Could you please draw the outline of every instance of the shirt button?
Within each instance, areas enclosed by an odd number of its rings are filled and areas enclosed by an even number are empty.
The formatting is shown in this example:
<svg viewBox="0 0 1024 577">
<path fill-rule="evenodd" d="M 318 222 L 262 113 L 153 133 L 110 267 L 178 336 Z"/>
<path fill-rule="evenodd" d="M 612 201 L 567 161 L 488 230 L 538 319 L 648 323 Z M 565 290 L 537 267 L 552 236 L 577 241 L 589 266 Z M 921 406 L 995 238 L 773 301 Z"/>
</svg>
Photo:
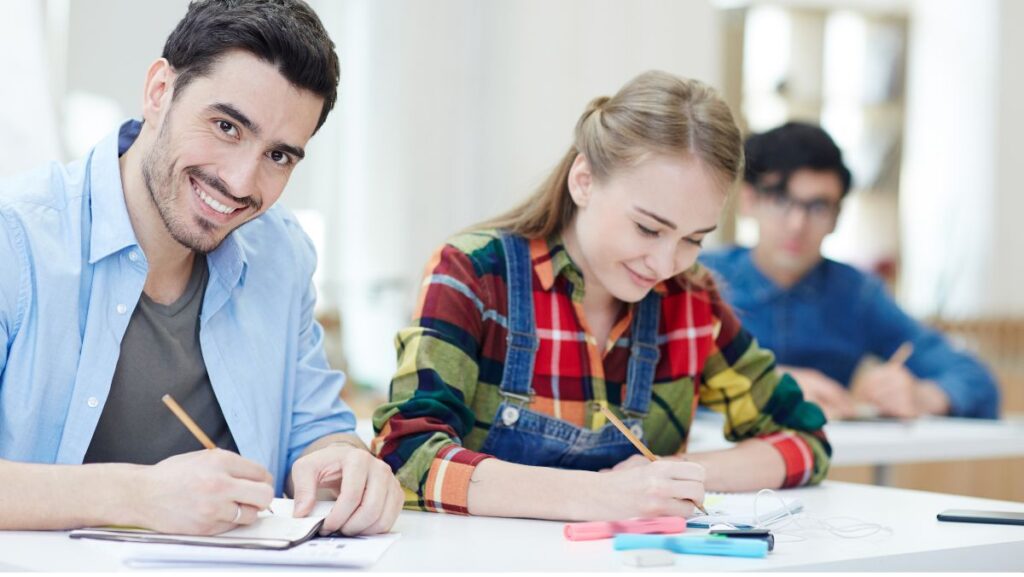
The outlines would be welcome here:
<svg viewBox="0 0 1024 577">
<path fill-rule="evenodd" d="M 510 426 L 517 422 L 519 415 L 519 411 L 516 407 L 510 406 L 506 406 L 502 411 L 501 415 L 502 421 L 506 426 Z"/>
<path fill-rule="evenodd" d="M 133 250 L 128 255 L 129 260 L 133 262 L 137 262 L 139 260 L 139 256 L 138 252 Z"/>
<path fill-rule="evenodd" d="M 124 303 L 116 305 L 116 309 L 117 313 L 122 315 L 126 313 L 127 311 L 127 307 Z"/>
<path fill-rule="evenodd" d="M 637 423 L 630 426 L 630 430 L 633 435 L 639 439 L 643 438 L 643 429 L 641 424 Z"/>
<path fill-rule="evenodd" d="M 87 400 L 87 405 L 91 408 L 96 408 L 99 404 L 99 400 L 95 397 L 89 397 Z"/>
</svg>

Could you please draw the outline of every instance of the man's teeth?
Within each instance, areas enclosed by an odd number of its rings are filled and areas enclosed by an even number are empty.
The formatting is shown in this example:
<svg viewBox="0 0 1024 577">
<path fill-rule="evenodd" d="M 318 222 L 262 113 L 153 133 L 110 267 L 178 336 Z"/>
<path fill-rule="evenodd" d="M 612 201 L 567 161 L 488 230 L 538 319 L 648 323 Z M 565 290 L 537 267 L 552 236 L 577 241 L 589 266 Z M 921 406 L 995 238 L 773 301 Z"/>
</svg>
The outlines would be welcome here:
<svg viewBox="0 0 1024 577">
<path fill-rule="evenodd" d="M 192 186 L 201 200 L 214 210 L 223 214 L 230 214 L 238 209 L 233 209 L 219 202 L 210 196 L 193 184 Z"/>
</svg>

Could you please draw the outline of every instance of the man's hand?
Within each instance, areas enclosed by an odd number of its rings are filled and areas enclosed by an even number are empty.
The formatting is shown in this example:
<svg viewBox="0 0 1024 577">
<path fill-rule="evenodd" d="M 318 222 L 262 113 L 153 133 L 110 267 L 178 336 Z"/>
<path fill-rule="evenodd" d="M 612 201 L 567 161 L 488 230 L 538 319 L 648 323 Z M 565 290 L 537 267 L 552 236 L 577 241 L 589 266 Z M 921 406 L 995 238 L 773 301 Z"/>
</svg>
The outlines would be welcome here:
<svg viewBox="0 0 1024 577">
<path fill-rule="evenodd" d="M 219 449 L 204 450 L 172 456 L 152 466 L 138 468 L 142 480 L 131 494 L 131 505 L 139 525 L 159 532 L 204 535 L 218 534 L 236 527 L 253 523 L 259 512 L 270 504 L 274 496 L 273 479 L 270 473 L 260 465 L 246 459 L 235 453 Z"/>
<path fill-rule="evenodd" d="M 902 364 L 890 363 L 883 363 L 867 369 L 857 378 L 853 392 L 855 398 L 878 408 L 880 413 L 884 416 L 905 419 L 917 418 L 918 413 L 915 401 L 915 389 L 917 385 L 917 379 Z"/>
<path fill-rule="evenodd" d="M 945 392 L 932 381 L 919 380 L 901 364 L 889 362 L 867 369 L 856 381 L 853 390 L 854 397 L 877 407 L 882 415 L 897 418 L 908 419 L 927 414 L 949 414 L 949 399 Z"/>
<path fill-rule="evenodd" d="M 805 399 L 819 405 L 829 420 L 833 420 L 851 418 L 856 415 L 855 403 L 850 393 L 839 383 L 815 369 L 788 367 L 779 367 L 780 371 L 789 373 L 796 381 L 803 393 Z"/>
<path fill-rule="evenodd" d="M 404 492 L 389 466 L 364 449 L 344 442 L 337 442 L 308 453 L 297 460 L 293 466 L 291 475 L 295 497 L 294 516 L 299 517 L 307 516 L 314 506 L 318 489 L 329 489 L 336 497 L 336 501 L 321 530 L 321 534 L 340 532 L 345 535 L 372 534 L 384 533 L 391 529 L 403 505 Z"/>
</svg>

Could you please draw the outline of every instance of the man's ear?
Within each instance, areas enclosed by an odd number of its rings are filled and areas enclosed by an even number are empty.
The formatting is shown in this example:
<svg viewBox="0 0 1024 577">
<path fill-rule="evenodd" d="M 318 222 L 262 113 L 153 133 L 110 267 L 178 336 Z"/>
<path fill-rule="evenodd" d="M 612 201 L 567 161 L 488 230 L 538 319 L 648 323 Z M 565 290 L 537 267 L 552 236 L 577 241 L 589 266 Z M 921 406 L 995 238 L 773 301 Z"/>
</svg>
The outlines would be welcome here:
<svg viewBox="0 0 1024 577">
<path fill-rule="evenodd" d="M 746 217 L 753 217 L 757 201 L 758 203 L 757 193 L 753 186 L 746 182 L 743 182 L 740 188 L 738 210 L 740 215 Z"/>
<path fill-rule="evenodd" d="M 846 196 L 841 196 L 836 211 L 836 215 L 832 222 L 832 223 L 827 234 L 829 235 L 833 233 L 837 226 L 839 218 L 841 214 L 844 200 Z"/>
<path fill-rule="evenodd" d="M 165 58 L 160 58 L 153 62 L 148 69 L 145 83 L 142 116 L 144 121 L 152 126 L 159 126 L 159 120 L 170 106 L 173 93 L 173 83 L 176 77 L 173 69 Z"/>
<path fill-rule="evenodd" d="M 589 202 L 593 180 L 590 164 L 583 154 L 578 153 L 569 171 L 568 182 L 569 192 L 575 204 L 579 207 L 585 207 Z"/>
</svg>

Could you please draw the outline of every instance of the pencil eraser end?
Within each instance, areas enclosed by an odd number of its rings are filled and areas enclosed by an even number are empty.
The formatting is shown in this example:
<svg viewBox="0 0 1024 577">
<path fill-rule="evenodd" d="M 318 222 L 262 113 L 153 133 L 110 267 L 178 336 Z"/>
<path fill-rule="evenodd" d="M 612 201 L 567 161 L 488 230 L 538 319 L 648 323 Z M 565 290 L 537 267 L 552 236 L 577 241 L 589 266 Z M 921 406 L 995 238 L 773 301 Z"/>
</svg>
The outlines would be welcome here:
<svg viewBox="0 0 1024 577">
<path fill-rule="evenodd" d="M 622 563 L 627 566 L 636 567 L 655 567 L 670 566 L 675 564 L 675 554 L 670 551 L 662 549 L 642 549 L 627 551 L 622 554 Z"/>
</svg>

